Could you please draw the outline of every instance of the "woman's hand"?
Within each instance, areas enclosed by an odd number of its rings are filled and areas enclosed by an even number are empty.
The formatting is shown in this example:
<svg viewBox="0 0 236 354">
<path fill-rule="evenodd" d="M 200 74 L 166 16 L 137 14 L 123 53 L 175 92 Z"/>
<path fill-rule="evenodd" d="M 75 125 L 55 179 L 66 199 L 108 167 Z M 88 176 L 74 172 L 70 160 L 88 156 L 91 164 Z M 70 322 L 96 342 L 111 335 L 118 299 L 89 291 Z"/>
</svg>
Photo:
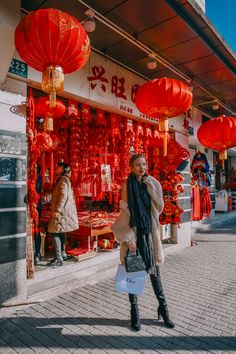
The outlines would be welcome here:
<svg viewBox="0 0 236 354">
<path fill-rule="evenodd" d="M 130 253 L 131 252 L 136 252 L 136 243 L 132 243 L 128 245 Z"/>
</svg>

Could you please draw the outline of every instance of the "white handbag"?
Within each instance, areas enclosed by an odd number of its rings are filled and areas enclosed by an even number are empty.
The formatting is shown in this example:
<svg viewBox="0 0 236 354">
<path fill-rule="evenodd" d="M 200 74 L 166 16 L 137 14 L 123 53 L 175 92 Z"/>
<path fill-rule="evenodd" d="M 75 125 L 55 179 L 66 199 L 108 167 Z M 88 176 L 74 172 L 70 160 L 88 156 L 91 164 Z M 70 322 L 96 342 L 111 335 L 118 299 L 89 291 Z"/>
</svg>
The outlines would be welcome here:
<svg viewBox="0 0 236 354">
<path fill-rule="evenodd" d="M 131 272 L 127 273 L 124 266 L 119 264 L 115 278 L 115 289 L 117 292 L 126 293 L 142 296 L 144 292 L 145 281 L 146 279 L 147 273 L 145 270 L 143 271 L 134 272 L 130 273 Z"/>
</svg>

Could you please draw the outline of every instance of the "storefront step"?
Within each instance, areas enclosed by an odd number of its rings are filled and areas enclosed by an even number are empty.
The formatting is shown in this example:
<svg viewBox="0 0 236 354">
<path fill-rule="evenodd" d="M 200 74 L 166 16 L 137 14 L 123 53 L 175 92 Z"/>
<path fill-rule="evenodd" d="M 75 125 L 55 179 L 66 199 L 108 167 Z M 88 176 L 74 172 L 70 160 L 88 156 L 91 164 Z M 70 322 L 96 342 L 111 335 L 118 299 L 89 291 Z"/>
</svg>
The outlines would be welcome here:
<svg viewBox="0 0 236 354">
<path fill-rule="evenodd" d="M 54 297 L 68 291 L 88 285 L 92 285 L 98 282 L 115 276 L 116 269 L 119 262 L 119 251 L 115 250 L 110 253 L 100 254 L 96 255 L 96 257 L 89 259 L 83 262 L 75 262 L 74 264 L 50 268 L 44 271 L 36 272 L 34 279 L 28 280 L 28 298 L 29 302 L 44 300 Z"/>
<path fill-rule="evenodd" d="M 59 267 L 50 268 L 43 271 L 36 272 L 34 279 L 28 280 L 27 288 L 28 294 L 28 303 L 46 300 L 72 290 L 88 285 L 92 285 L 109 278 L 115 277 L 115 275 L 119 261 L 119 250 L 115 250 L 108 253 L 97 254 L 96 257 L 89 259 L 83 262 L 76 262 L 72 264 Z M 178 244 L 165 244 L 163 245 L 165 256 L 171 255 L 180 251 Z"/>
</svg>

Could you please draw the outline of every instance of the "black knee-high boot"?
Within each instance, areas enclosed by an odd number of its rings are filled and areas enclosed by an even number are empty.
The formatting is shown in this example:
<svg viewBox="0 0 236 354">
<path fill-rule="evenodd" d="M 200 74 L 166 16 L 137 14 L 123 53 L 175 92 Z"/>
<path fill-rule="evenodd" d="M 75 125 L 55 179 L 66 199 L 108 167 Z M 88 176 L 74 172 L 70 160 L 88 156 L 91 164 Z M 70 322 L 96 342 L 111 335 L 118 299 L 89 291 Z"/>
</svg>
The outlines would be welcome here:
<svg viewBox="0 0 236 354">
<path fill-rule="evenodd" d="M 162 317 L 164 321 L 165 326 L 169 328 L 174 328 L 174 324 L 170 319 L 167 305 L 162 285 L 159 266 L 156 266 L 156 274 L 151 274 L 150 277 L 153 289 L 157 299 L 159 303 L 158 312 L 158 320 Z"/>
<path fill-rule="evenodd" d="M 137 300 L 137 296 L 132 294 L 127 294 L 129 295 L 129 299 L 131 306 L 131 311 L 130 309 L 131 317 L 131 328 L 136 331 L 139 331 L 141 328 L 140 320 L 139 315 L 138 305 Z"/>
</svg>

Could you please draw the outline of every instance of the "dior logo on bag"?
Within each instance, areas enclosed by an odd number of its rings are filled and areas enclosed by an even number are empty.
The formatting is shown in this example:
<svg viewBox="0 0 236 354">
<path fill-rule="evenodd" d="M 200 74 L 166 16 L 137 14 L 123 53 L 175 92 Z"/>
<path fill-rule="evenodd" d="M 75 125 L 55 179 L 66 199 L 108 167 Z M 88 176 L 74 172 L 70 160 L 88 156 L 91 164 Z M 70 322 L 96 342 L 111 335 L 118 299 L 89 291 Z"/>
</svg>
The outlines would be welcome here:
<svg viewBox="0 0 236 354">
<path fill-rule="evenodd" d="M 127 278 L 127 283 L 135 284 L 135 281 L 128 277 Z"/>
<path fill-rule="evenodd" d="M 136 252 L 130 252 L 128 249 L 127 254 L 127 255 L 125 258 L 125 264 L 126 272 L 136 272 L 146 270 L 146 267 L 144 262 L 143 261 L 142 257 L 137 248 Z"/>
</svg>

